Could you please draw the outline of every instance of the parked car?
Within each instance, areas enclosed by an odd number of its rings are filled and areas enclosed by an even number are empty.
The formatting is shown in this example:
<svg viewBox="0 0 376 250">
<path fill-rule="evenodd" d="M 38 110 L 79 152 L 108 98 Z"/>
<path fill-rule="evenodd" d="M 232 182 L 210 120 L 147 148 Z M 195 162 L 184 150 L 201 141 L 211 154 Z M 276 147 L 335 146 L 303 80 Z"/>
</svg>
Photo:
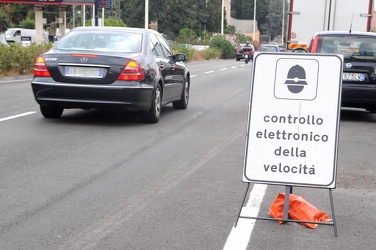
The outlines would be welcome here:
<svg viewBox="0 0 376 250">
<path fill-rule="evenodd" d="M 8 45 L 8 44 L 4 36 L 2 35 L 0 35 L 0 44 Z"/>
<path fill-rule="evenodd" d="M 192 48 L 197 51 L 200 51 L 205 50 L 210 48 L 210 46 L 206 45 L 192 45 Z"/>
<path fill-rule="evenodd" d="M 368 32 L 361 32 L 347 31 L 341 32 L 337 31 L 327 31 L 323 32 L 319 32 L 314 35 L 309 47 L 309 53 L 327 53 L 342 54 L 344 57 L 344 63 L 342 83 L 342 107 L 347 107 L 362 108 L 374 113 L 376 112 L 376 33 Z"/>
<path fill-rule="evenodd" d="M 244 59 L 244 53 L 243 49 L 246 44 L 241 44 L 237 47 L 236 52 L 236 61 L 241 61 L 239 60 Z M 253 55 L 255 50 L 253 45 L 250 44 L 249 46 L 251 47 L 251 60 L 253 60 Z"/>
<path fill-rule="evenodd" d="M 47 118 L 57 118 L 61 116 L 64 109 L 73 108 L 89 109 L 94 108 L 115 108 L 142 111 L 145 122 L 155 123 L 159 121 L 162 106 L 171 103 L 175 109 L 186 109 L 188 105 L 190 85 L 190 73 L 185 64 L 186 56 L 182 54 L 174 54 L 162 35 L 156 31 L 143 29 L 112 27 L 80 27 L 72 30 L 67 34 L 49 51 L 38 57 L 35 62 L 34 76 L 31 85 L 35 99 L 40 106 L 41 114 Z"/>
<path fill-rule="evenodd" d="M 180 44 L 177 46 L 182 47 L 188 49 L 193 49 L 193 46 L 190 44 Z"/>
<path fill-rule="evenodd" d="M 258 51 L 265 52 L 283 52 L 281 51 L 285 50 L 278 45 L 274 44 L 264 44 L 260 45 L 260 46 Z"/>
</svg>

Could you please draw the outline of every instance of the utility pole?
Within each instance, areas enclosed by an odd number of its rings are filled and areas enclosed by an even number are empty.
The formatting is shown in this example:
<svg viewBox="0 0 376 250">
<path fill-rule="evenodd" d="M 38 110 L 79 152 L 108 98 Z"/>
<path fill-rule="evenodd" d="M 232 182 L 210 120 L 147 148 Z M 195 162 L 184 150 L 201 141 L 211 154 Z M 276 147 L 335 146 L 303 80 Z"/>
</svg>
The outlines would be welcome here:
<svg viewBox="0 0 376 250">
<path fill-rule="evenodd" d="M 253 20 L 254 18 L 253 23 L 253 41 L 255 41 L 255 36 L 256 22 L 256 10 L 257 0 L 254 0 L 254 16 Z"/>
<path fill-rule="evenodd" d="M 149 17 L 148 13 L 149 11 L 149 0 L 145 0 L 145 29 L 148 29 Z"/>
<path fill-rule="evenodd" d="M 222 0 L 221 13 L 221 35 L 225 34 L 224 33 L 224 0 Z"/>
</svg>

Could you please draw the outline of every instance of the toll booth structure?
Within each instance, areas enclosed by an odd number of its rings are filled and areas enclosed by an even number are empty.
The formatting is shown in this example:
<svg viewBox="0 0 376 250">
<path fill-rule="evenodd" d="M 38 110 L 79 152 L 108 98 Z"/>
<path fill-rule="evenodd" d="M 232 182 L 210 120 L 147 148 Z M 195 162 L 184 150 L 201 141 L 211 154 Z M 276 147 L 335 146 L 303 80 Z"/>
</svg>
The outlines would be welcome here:
<svg viewBox="0 0 376 250">
<path fill-rule="evenodd" d="M 35 17 L 35 24 L 36 36 L 35 43 L 38 45 L 42 44 L 44 35 L 44 31 L 43 26 L 46 22 L 45 18 L 43 18 L 44 5 L 58 5 L 59 16 L 57 19 L 57 23 L 59 31 L 58 37 L 65 35 L 67 27 L 66 28 L 67 18 L 66 14 L 67 6 L 70 5 L 76 6 L 77 5 L 82 5 L 83 9 L 83 14 L 85 14 L 85 6 L 93 6 L 93 14 L 95 5 L 99 0 L 51 0 L 47 1 L 43 0 L 0 0 L 0 3 L 23 4 L 30 4 L 34 5 Z"/>
</svg>

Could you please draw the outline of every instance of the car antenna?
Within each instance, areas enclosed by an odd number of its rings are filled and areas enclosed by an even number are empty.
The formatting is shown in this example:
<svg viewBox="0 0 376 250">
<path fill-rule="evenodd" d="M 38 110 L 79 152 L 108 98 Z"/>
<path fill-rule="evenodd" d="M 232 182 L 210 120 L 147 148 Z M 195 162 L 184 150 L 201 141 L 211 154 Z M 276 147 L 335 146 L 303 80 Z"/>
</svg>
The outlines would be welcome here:
<svg viewBox="0 0 376 250">
<path fill-rule="evenodd" d="M 350 25 L 350 29 L 349 32 L 351 36 L 352 29 L 352 25 L 354 12 L 353 14 L 352 12 L 352 16 Z"/>
</svg>

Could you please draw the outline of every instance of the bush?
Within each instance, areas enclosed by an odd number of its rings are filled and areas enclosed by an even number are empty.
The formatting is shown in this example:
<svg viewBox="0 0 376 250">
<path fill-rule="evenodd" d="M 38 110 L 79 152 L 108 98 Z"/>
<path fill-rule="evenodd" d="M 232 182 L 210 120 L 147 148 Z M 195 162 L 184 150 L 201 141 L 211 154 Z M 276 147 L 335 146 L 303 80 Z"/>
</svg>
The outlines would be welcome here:
<svg viewBox="0 0 376 250">
<path fill-rule="evenodd" d="M 188 58 L 188 60 L 191 60 L 194 52 L 195 51 L 191 48 L 182 47 L 177 45 L 173 47 L 173 51 L 176 53 L 180 53 L 185 54 Z"/>
<path fill-rule="evenodd" d="M 201 51 L 202 55 L 203 55 L 205 60 L 216 59 L 222 58 L 221 57 L 222 53 L 219 49 L 215 48 L 211 48 Z"/>
<path fill-rule="evenodd" d="M 226 40 L 223 36 L 217 35 L 212 38 L 210 42 L 210 47 L 212 48 L 216 48 L 220 50 L 222 52 L 221 57 L 223 59 L 233 58 L 235 55 L 235 49 L 231 43 L 230 41 Z"/>
<path fill-rule="evenodd" d="M 33 45 L 26 47 L 21 46 L 23 45 L 11 43 L 9 46 L 4 45 L 0 45 L 0 76 L 18 75 L 31 74 L 33 73 L 34 63 L 37 57 L 41 54 L 47 51 L 52 47 L 52 43 L 48 43 L 43 45 Z"/>
</svg>

